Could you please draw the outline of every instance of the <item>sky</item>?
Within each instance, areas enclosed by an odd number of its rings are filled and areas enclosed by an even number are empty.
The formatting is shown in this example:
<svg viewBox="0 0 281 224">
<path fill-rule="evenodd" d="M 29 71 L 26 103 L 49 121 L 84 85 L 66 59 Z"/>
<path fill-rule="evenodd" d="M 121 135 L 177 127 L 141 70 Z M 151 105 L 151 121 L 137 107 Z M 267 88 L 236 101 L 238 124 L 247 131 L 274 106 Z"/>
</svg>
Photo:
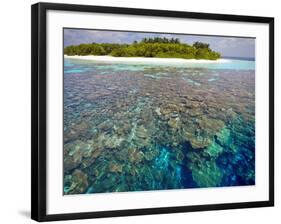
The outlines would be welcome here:
<svg viewBox="0 0 281 224">
<path fill-rule="evenodd" d="M 136 41 L 140 41 L 144 38 L 155 37 L 178 38 L 182 43 L 192 44 L 197 41 L 198 41 L 210 44 L 210 48 L 213 50 L 221 53 L 222 57 L 234 57 L 255 58 L 255 39 L 253 38 L 232 37 L 218 36 L 203 36 L 199 35 L 177 34 L 171 34 L 151 33 L 139 32 L 111 31 L 97 30 L 75 29 L 64 29 L 64 46 L 77 45 L 83 43 L 93 43 L 91 42 L 100 43 L 131 43 L 136 40 Z"/>
</svg>

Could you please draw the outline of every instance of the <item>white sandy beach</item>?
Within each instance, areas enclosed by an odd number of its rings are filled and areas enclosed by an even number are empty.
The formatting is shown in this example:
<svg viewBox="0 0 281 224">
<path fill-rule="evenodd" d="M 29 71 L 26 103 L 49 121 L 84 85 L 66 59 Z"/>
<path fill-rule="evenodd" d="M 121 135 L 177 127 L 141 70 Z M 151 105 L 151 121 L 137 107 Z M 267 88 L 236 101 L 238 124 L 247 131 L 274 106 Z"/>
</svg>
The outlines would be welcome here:
<svg viewBox="0 0 281 224">
<path fill-rule="evenodd" d="M 170 58 L 159 58 L 139 57 L 123 57 L 103 56 L 93 56 L 95 55 L 81 56 L 76 55 L 74 56 L 70 56 L 64 55 L 65 58 L 76 59 L 86 60 L 90 60 L 98 62 L 122 63 L 135 63 L 140 64 L 147 63 L 152 64 L 150 63 L 160 64 L 164 64 L 168 63 L 169 64 L 173 64 L 200 63 L 224 63 L 229 61 L 228 59 L 208 60 L 199 59 L 199 60 L 194 59 L 190 59 Z"/>
</svg>

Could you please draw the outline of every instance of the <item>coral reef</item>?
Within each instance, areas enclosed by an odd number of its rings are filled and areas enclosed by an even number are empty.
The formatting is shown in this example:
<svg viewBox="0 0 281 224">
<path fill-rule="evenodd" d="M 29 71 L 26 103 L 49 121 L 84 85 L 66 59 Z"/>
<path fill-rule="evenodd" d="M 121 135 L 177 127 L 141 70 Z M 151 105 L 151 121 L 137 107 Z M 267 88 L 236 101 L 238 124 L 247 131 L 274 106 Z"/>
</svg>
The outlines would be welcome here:
<svg viewBox="0 0 281 224">
<path fill-rule="evenodd" d="M 255 75 L 253 70 L 214 69 L 200 68 L 110 64 L 79 62 L 74 61 L 65 67 L 64 86 L 64 194 L 71 194 L 174 189 L 201 187 L 241 186 L 255 184 Z"/>
<path fill-rule="evenodd" d="M 64 192 L 68 194 L 77 194 L 84 193 L 88 186 L 88 184 L 87 175 L 80 170 L 77 169 L 70 175 L 65 176 L 64 183 Z"/>
</svg>

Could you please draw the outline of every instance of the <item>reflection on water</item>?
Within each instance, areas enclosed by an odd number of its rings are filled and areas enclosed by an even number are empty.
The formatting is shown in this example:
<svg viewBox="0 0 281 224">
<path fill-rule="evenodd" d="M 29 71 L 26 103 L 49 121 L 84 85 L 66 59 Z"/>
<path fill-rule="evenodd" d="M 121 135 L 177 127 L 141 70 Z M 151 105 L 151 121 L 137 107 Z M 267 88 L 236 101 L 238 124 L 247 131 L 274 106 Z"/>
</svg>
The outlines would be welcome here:
<svg viewBox="0 0 281 224">
<path fill-rule="evenodd" d="M 209 64 L 190 66 L 186 66 L 115 64 L 107 64 L 71 59 L 66 59 L 64 70 L 64 194 L 72 194 L 109 192 L 139 191 L 169 189 L 255 185 L 255 83 L 254 62 L 246 61 L 234 61 L 222 64 Z"/>
</svg>

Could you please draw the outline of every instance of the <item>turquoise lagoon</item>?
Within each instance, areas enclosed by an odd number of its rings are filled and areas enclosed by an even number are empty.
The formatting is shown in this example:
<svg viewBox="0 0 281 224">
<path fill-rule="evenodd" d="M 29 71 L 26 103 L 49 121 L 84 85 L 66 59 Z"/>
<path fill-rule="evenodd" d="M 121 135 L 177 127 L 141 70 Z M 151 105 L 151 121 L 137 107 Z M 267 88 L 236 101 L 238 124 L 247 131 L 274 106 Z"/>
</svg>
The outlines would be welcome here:
<svg viewBox="0 0 281 224">
<path fill-rule="evenodd" d="M 166 64 L 144 64 L 104 63 L 74 59 L 65 59 L 64 64 L 64 194 L 73 194 L 139 191 L 215 187 L 255 185 L 255 62 L 244 60 L 229 60 L 223 63 Z"/>
</svg>

